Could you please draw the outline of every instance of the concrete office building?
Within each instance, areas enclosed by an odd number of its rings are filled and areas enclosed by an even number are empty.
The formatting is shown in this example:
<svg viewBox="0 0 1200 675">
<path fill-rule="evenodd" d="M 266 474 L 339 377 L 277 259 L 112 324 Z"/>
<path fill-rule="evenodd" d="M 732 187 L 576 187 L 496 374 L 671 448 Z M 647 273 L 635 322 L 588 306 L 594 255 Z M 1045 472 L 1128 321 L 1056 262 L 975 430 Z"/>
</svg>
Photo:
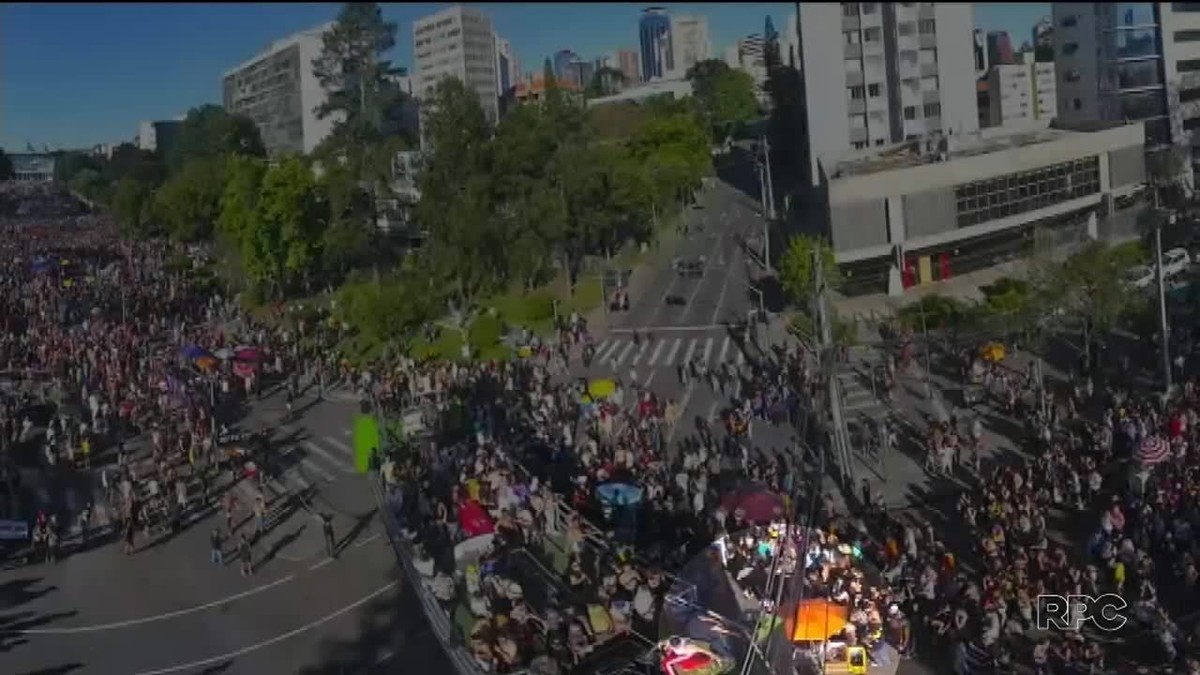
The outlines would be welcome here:
<svg viewBox="0 0 1200 675">
<path fill-rule="evenodd" d="M 814 187 L 822 182 L 821 167 L 829 167 L 854 152 L 868 152 L 900 142 L 940 134 L 967 134 L 978 129 L 979 116 L 977 108 L 972 37 L 974 28 L 972 5 L 961 3 L 801 3 L 799 21 L 801 54 L 804 76 L 807 133 L 808 179 Z"/>
<path fill-rule="evenodd" d="M 982 30 L 976 29 L 973 32 L 974 46 L 973 44 L 975 70 L 977 78 L 985 78 L 989 70 L 988 54 L 987 50 L 986 35 Z"/>
<path fill-rule="evenodd" d="M 12 165 L 12 180 L 19 182 L 50 182 L 54 180 L 57 159 L 53 154 L 45 153 L 27 152 L 29 153 L 12 153 L 8 155 Z"/>
<path fill-rule="evenodd" d="M 1169 146 L 1172 135 L 1162 69 L 1162 54 L 1159 42 L 1159 19 L 1156 5 L 1152 3 L 1053 3 L 1052 9 L 1058 116 L 1067 121 L 1143 121 L 1147 136 L 1147 151 Z"/>
<path fill-rule="evenodd" d="M 777 40 L 777 48 L 781 65 L 801 69 L 800 42 L 798 30 L 798 15 L 794 11 L 788 18 Z"/>
<path fill-rule="evenodd" d="M 671 80 L 659 80 L 627 88 L 613 95 L 588 99 L 586 102 L 589 107 L 611 103 L 630 102 L 635 103 L 659 96 L 668 96 L 674 99 L 680 99 L 690 96 L 694 93 L 692 83 L 685 79 L 675 79 Z"/>
<path fill-rule="evenodd" d="M 620 49 L 617 53 L 618 70 L 624 75 L 627 86 L 632 86 L 642 81 L 642 75 L 640 63 L 639 52 L 633 49 Z"/>
<path fill-rule="evenodd" d="M 1019 130 L 1001 128 L 943 138 L 931 149 L 918 142 L 879 156 L 831 165 L 824 195 L 825 221 L 849 293 L 901 292 L 905 289 L 994 265 L 999 256 L 1024 254 L 1038 233 L 1051 235 L 1054 240 L 1080 240 L 1087 236 L 1107 236 L 1096 217 L 1112 213 L 1114 201 L 1142 189 L 1145 179 L 1144 131 L 1141 123 L 1095 123 L 1070 129 L 1039 124 Z"/>
<path fill-rule="evenodd" d="M 711 47 L 706 16 L 672 16 L 671 21 L 671 41 L 674 52 L 674 68 L 669 71 L 677 77 L 684 77 L 688 70 L 697 63 L 710 58 Z"/>
<path fill-rule="evenodd" d="M 1175 144 L 1186 149 L 1185 154 L 1189 157 L 1188 185 L 1195 190 L 1195 174 L 1200 172 L 1200 3 L 1160 3 L 1161 35 L 1163 58 L 1163 69 L 1172 130 L 1172 139 Z"/>
<path fill-rule="evenodd" d="M 174 120 L 144 121 L 140 123 L 136 143 L 139 149 L 166 154 L 170 150 L 177 138 L 182 125 L 182 117 Z"/>
<path fill-rule="evenodd" d="M 331 22 L 314 29 L 295 34 L 274 43 L 264 52 L 226 72 L 223 77 L 223 101 L 225 109 L 231 113 L 245 115 L 255 122 L 269 155 L 273 157 L 290 154 L 308 154 L 329 135 L 340 118 L 338 113 L 319 120 L 315 110 L 328 99 L 313 71 L 313 63 L 320 55 L 323 45 L 321 36 L 333 26 Z"/>
<path fill-rule="evenodd" d="M 1039 63 L 1031 61 L 1026 63 L 993 66 L 988 74 L 986 88 L 988 96 L 988 105 L 985 126 L 990 127 L 1025 123 L 1040 119 L 1050 120 L 1056 116 L 1055 72 L 1053 63 Z"/>
<path fill-rule="evenodd" d="M 415 64 L 413 70 L 417 98 L 426 102 L 440 81 L 448 77 L 455 77 L 464 82 L 469 90 L 476 91 L 486 117 L 493 124 L 499 119 L 498 81 L 495 36 L 490 19 L 482 12 L 471 7 L 455 6 L 414 21 L 413 29 Z"/>
<path fill-rule="evenodd" d="M 1006 65 L 1014 63 L 1014 51 L 1009 34 L 1003 31 L 991 31 L 986 34 L 987 57 L 989 65 Z"/>
<path fill-rule="evenodd" d="M 675 71 L 674 57 L 675 53 L 672 44 L 672 22 L 665 9 L 656 7 L 644 9 L 638 25 L 642 75 L 641 79 L 644 83 L 657 78 L 662 78 Z"/>
<path fill-rule="evenodd" d="M 555 53 L 552 58 L 552 65 L 554 72 L 555 78 L 560 81 L 569 81 L 577 86 L 580 84 L 577 78 L 577 72 L 572 72 L 572 64 L 580 61 L 580 57 L 576 53 L 569 49 L 562 49 Z"/>
<path fill-rule="evenodd" d="M 497 95 L 502 97 L 513 88 L 520 79 L 521 67 L 518 59 L 512 48 L 511 41 L 495 36 L 496 52 Z"/>
</svg>

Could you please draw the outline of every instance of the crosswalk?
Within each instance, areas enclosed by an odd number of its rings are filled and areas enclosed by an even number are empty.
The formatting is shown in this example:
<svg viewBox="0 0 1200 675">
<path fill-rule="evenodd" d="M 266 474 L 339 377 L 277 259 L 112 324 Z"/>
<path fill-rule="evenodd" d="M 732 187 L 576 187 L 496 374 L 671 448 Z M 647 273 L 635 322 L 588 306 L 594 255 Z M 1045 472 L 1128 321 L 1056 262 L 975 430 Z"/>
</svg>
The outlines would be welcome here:
<svg viewBox="0 0 1200 675">
<path fill-rule="evenodd" d="M 636 343 L 631 338 L 617 337 L 599 343 L 595 349 L 594 363 L 599 366 L 634 367 L 671 367 L 690 362 L 694 359 L 706 364 L 735 363 L 740 366 L 746 362 L 745 353 L 730 336 L 686 337 L 644 339 Z"/>
</svg>

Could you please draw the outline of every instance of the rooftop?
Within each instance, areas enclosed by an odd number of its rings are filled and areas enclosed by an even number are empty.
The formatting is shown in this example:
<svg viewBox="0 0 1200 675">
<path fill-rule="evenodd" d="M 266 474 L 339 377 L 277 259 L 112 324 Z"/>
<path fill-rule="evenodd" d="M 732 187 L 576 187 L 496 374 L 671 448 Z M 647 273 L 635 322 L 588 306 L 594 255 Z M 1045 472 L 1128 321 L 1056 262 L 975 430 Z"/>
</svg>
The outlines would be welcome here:
<svg viewBox="0 0 1200 675">
<path fill-rule="evenodd" d="M 1065 126 L 1056 120 L 1049 123 L 1042 121 L 1016 127 L 993 127 L 966 135 L 937 137 L 895 145 L 867 156 L 852 157 L 836 163 L 829 178 L 834 179 L 866 175 L 948 161 L 998 152 L 1060 140 L 1071 136 L 1099 131 L 1123 125 L 1122 122 Z"/>
</svg>

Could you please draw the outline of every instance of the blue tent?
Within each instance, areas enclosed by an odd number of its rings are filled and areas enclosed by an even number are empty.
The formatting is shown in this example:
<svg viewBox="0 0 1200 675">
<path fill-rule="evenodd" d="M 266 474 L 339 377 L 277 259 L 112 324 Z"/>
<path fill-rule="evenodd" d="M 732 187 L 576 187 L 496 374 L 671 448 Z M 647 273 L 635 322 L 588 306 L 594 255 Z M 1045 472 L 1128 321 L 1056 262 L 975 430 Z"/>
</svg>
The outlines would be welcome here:
<svg viewBox="0 0 1200 675">
<path fill-rule="evenodd" d="M 187 344 L 181 350 L 181 354 L 188 359 L 195 359 L 207 354 L 206 351 L 197 345 L 193 344 Z"/>
<path fill-rule="evenodd" d="M 640 503 L 643 493 L 642 488 L 623 483 L 608 483 L 597 487 L 597 493 L 602 503 L 609 506 L 631 506 Z"/>
</svg>

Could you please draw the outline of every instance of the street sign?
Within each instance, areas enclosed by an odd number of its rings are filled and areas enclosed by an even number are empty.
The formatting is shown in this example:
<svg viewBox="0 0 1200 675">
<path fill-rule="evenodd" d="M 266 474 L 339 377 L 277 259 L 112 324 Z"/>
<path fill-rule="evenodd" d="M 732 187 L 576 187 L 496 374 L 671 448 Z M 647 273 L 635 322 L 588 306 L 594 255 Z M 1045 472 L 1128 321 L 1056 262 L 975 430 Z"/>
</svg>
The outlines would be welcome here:
<svg viewBox="0 0 1200 675">
<path fill-rule="evenodd" d="M 0 540 L 8 541 L 21 540 L 29 539 L 29 527 L 27 522 L 14 520 L 0 520 Z"/>
</svg>

